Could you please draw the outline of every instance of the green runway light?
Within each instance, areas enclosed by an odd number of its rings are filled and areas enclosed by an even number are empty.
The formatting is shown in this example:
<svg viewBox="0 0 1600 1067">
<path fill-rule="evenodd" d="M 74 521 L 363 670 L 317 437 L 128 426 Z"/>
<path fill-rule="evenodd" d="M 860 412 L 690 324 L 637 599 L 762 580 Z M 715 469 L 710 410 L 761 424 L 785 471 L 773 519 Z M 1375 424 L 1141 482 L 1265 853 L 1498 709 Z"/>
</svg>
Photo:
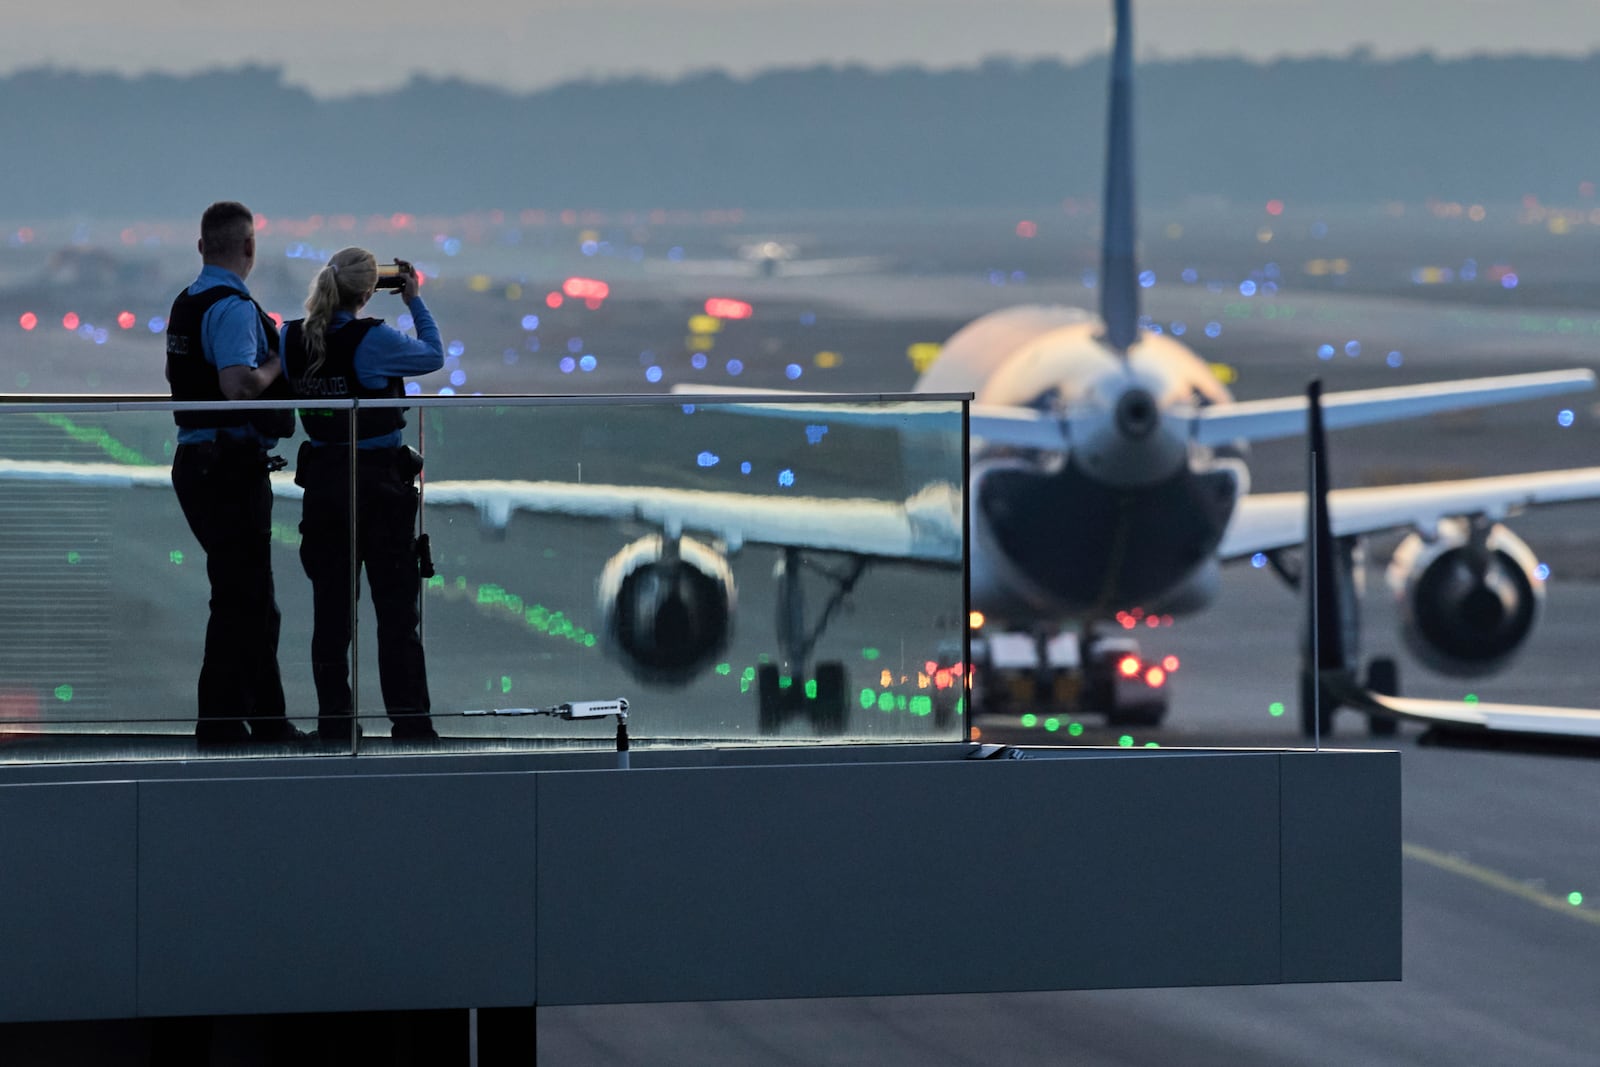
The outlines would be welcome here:
<svg viewBox="0 0 1600 1067">
<path fill-rule="evenodd" d="M 1468 693 L 1463 698 L 1463 702 L 1467 704 L 1476 704 L 1480 701 L 1476 693 Z"/>
<path fill-rule="evenodd" d="M 860 692 L 859 697 L 859 701 L 863 710 L 870 710 L 875 706 L 877 699 L 877 695 L 875 690 L 868 688 L 863 688 Z"/>
<path fill-rule="evenodd" d="M 714 669 L 715 673 L 722 676 L 727 676 L 731 674 L 731 664 L 727 662 L 723 662 L 716 665 Z"/>
<path fill-rule="evenodd" d="M 1083 725 L 1077 722 L 1073 722 L 1068 725 L 1067 731 L 1071 737 L 1078 737 L 1082 735 L 1084 731 Z"/>
<path fill-rule="evenodd" d="M 1134 743 L 1134 739 L 1128 735 L 1122 735 L 1118 740 L 1119 746 L 1125 748 L 1132 747 Z"/>
<path fill-rule="evenodd" d="M 1144 747 L 1148 749 L 1155 748 L 1160 748 L 1159 743 L 1151 741 L 1145 743 Z"/>
<path fill-rule="evenodd" d="M 751 682 L 755 679 L 756 673 L 755 668 L 747 666 L 741 674 L 741 681 L 747 683 Z"/>
<path fill-rule="evenodd" d="M 804 686 L 804 690 L 806 698 L 812 700 L 816 699 L 817 691 L 817 685 L 815 679 L 809 679 Z"/>
<path fill-rule="evenodd" d="M 69 684 L 63 684 L 55 687 L 54 694 L 57 699 L 63 702 L 70 702 L 73 698 L 73 687 Z"/>
<path fill-rule="evenodd" d="M 40 413 L 36 416 L 43 422 L 61 430 L 77 442 L 93 445 L 117 462 L 132 465 L 150 465 L 148 460 L 138 452 L 112 437 L 105 429 L 96 427 L 81 427 L 62 415 Z"/>
<path fill-rule="evenodd" d="M 792 687 L 793 683 L 793 677 L 786 675 L 780 675 L 778 680 L 779 690 L 786 690 Z"/>
<path fill-rule="evenodd" d="M 1568 894 L 1567 899 L 1568 903 L 1575 907 L 1581 906 L 1584 898 L 1581 892 L 1574 891 Z"/>
<path fill-rule="evenodd" d="M 436 574 L 426 580 L 424 587 L 430 589 L 443 587 L 445 579 L 441 576 Z"/>
<path fill-rule="evenodd" d="M 1053 717 L 1045 719 L 1044 726 L 1045 730 L 1049 732 L 1057 732 L 1060 728 L 1060 719 Z"/>
<path fill-rule="evenodd" d="M 881 654 L 880 650 L 876 648 L 869 647 L 861 649 L 861 655 L 864 660 L 871 661 L 877 660 Z"/>
<path fill-rule="evenodd" d="M 1037 716 L 1032 713 L 1027 713 L 1021 716 L 1021 725 L 1026 728 L 1032 728 L 1036 726 L 1038 722 Z"/>
<path fill-rule="evenodd" d="M 72 565 L 75 565 L 81 562 L 81 554 L 75 550 L 67 552 L 67 562 Z"/>
<path fill-rule="evenodd" d="M 506 694 L 510 693 L 512 686 L 512 679 L 508 676 L 502 676 L 500 680 L 500 687 L 502 694 Z"/>
<path fill-rule="evenodd" d="M 182 551 L 176 549 L 169 552 L 169 562 L 175 565 L 181 565 L 184 561 L 184 555 Z"/>
<path fill-rule="evenodd" d="M 920 695 L 911 697 L 909 709 L 912 714 L 921 717 L 932 715 L 932 698 L 925 695 Z"/>
<path fill-rule="evenodd" d="M 1274 717 L 1280 717 L 1284 715 L 1285 711 L 1285 706 L 1282 702 L 1274 701 L 1269 706 L 1269 714 Z"/>
<path fill-rule="evenodd" d="M 884 712 L 892 712 L 895 708 L 895 695 L 889 692 L 884 692 L 879 695 L 878 702 L 879 709 Z"/>
</svg>

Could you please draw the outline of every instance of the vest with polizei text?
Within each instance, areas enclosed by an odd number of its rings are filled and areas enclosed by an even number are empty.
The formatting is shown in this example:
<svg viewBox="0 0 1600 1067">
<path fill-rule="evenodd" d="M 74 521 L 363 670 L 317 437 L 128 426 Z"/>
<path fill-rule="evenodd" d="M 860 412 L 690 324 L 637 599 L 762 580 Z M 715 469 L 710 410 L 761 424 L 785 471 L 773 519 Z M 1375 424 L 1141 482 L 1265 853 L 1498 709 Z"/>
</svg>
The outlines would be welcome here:
<svg viewBox="0 0 1600 1067">
<path fill-rule="evenodd" d="M 292 320 L 286 324 L 284 365 L 291 392 L 297 399 L 314 400 L 396 398 L 404 396 L 402 378 L 389 378 L 384 386 L 375 389 L 364 386 L 359 380 L 354 363 L 356 350 L 370 330 L 382 323 L 381 318 L 354 319 L 324 334 L 325 353 L 323 361 L 314 372 L 309 369 L 310 357 L 304 342 L 304 320 Z M 301 408 L 300 413 L 302 423 L 309 437 L 315 441 L 329 444 L 348 443 L 348 411 Z M 360 408 L 355 415 L 358 441 L 387 435 L 404 427 L 406 422 L 403 408 Z"/>
<path fill-rule="evenodd" d="M 227 404 L 227 399 L 221 391 L 218 369 L 205 358 L 202 340 L 202 322 L 207 311 L 221 300 L 235 296 L 250 302 L 260 317 L 269 352 L 275 354 L 278 347 L 277 331 L 270 318 L 247 293 L 228 285 L 217 285 L 194 295 L 185 290 L 175 298 L 167 321 L 166 340 L 166 371 L 173 400 Z M 180 428 L 201 429 L 252 426 L 262 438 L 276 439 L 293 435 L 293 411 L 229 411 L 219 410 L 173 412 L 175 422 Z M 288 399 L 288 389 L 280 376 L 259 399 Z"/>
</svg>

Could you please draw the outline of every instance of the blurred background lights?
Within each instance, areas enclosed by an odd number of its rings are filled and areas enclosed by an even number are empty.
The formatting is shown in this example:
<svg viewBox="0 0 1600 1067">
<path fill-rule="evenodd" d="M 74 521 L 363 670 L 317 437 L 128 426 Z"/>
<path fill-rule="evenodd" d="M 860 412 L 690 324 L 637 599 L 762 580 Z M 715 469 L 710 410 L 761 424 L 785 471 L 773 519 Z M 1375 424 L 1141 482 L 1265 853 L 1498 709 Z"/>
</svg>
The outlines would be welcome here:
<svg viewBox="0 0 1600 1067">
<path fill-rule="evenodd" d="M 1541 562 L 1535 567 L 1535 575 L 1540 581 L 1544 581 L 1548 580 L 1551 572 L 1548 565 Z"/>
<path fill-rule="evenodd" d="M 533 331 L 539 328 L 540 321 L 537 315 L 533 314 L 526 314 L 521 320 L 522 329 L 526 331 Z"/>
<path fill-rule="evenodd" d="M 656 383 L 661 380 L 663 373 L 662 368 L 657 365 L 652 365 L 645 369 L 645 376 L 647 380 L 652 383 Z"/>
<path fill-rule="evenodd" d="M 1361 351 L 1361 345 L 1359 341 L 1355 340 L 1350 340 L 1345 344 L 1344 349 L 1346 355 L 1352 357 L 1359 356 Z"/>
<path fill-rule="evenodd" d="M 405 384 L 405 393 L 409 396 L 416 396 L 421 394 L 422 390 L 421 386 L 418 382 L 410 381 Z"/>
<path fill-rule="evenodd" d="M 1146 270 L 1140 273 L 1138 280 L 1140 286 L 1144 288 L 1152 287 L 1156 282 L 1156 276 L 1154 271 Z"/>
<path fill-rule="evenodd" d="M 461 386 L 465 384 L 466 380 L 466 376 L 465 372 L 458 369 L 452 372 L 449 377 L 450 383 L 455 386 Z"/>
<path fill-rule="evenodd" d="M 740 469 L 741 473 L 747 475 L 751 473 L 752 469 L 752 464 L 748 461 L 743 461 L 740 465 Z"/>
<path fill-rule="evenodd" d="M 1251 566 L 1258 569 L 1265 567 L 1268 563 L 1268 558 L 1265 553 L 1257 552 L 1251 556 Z"/>
<path fill-rule="evenodd" d="M 1329 360 L 1335 355 L 1335 350 L 1333 346 L 1325 343 L 1319 346 L 1317 353 L 1318 359 Z"/>
<path fill-rule="evenodd" d="M 734 376 L 740 375 L 744 369 L 744 365 L 742 361 L 738 359 L 730 359 L 726 365 L 726 370 L 729 375 Z"/>
<path fill-rule="evenodd" d="M 1253 296 L 1257 290 L 1257 285 L 1254 281 L 1247 279 L 1240 283 L 1239 288 L 1240 295 L 1247 296 Z"/>
<path fill-rule="evenodd" d="M 1557 420 L 1559 425 L 1563 427 L 1570 427 L 1574 421 L 1574 412 L 1570 409 L 1563 409 L 1558 413 Z"/>
<path fill-rule="evenodd" d="M 1392 368 L 1399 368 L 1403 362 L 1403 357 L 1400 351 L 1396 350 L 1388 353 L 1386 360 L 1387 365 Z"/>
<path fill-rule="evenodd" d="M 790 380 L 796 380 L 802 376 L 803 371 L 800 365 L 795 363 L 789 363 L 785 369 L 785 375 Z"/>
<path fill-rule="evenodd" d="M 785 469 L 780 471 L 777 477 L 777 484 L 783 487 L 789 487 L 793 485 L 795 480 L 795 475 L 791 469 Z"/>
<path fill-rule="evenodd" d="M 708 359 L 705 353 L 701 352 L 695 352 L 690 359 L 691 365 L 696 369 L 704 369 L 707 365 Z"/>
<path fill-rule="evenodd" d="M 465 349 L 464 343 L 458 340 L 453 340 L 448 344 L 447 353 L 450 356 L 459 357 L 464 353 Z"/>
<path fill-rule="evenodd" d="M 703 468 L 708 468 L 717 465 L 720 461 L 720 457 L 709 451 L 703 451 L 697 455 L 697 465 Z"/>
<path fill-rule="evenodd" d="M 1211 338 L 1215 338 L 1220 336 L 1222 329 L 1220 322 L 1214 321 L 1206 323 L 1205 331 L 1206 335 Z"/>
<path fill-rule="evenodd" d="M 578 363 L 581 370 L 586 373 L 594 371 L 597 365 L 597 360 L 595 356 L 591 354 L 585 354 L 579 359 Z"/>
<path fill-rule="evenodd" d="M 569 374 L 575 370 L 576 366 L 576 360 L 570 356 L 566 356 L 560 360 L 558 366 L 562 373 Z"/>
</svg>

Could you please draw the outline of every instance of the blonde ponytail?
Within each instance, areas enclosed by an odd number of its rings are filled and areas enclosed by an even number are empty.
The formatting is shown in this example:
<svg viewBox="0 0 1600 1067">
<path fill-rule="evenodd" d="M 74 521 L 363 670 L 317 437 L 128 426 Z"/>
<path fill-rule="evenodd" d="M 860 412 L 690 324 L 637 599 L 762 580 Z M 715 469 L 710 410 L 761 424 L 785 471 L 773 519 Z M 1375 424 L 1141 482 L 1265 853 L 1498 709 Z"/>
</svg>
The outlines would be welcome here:
<svg viewBox="0 0 1600 1067">
<path fill-rule="evenodd" d="M 334 254 L 313 279 L 304 303 L 303 342 L 309 357 L 306 373 L 311 376 L 319 370 L 326 357 L 325 334 L 335 312 L 342 309 L 356 312 L 371 296 L 375 289 L 378 275 L 376 259 L 371 252 L 359 247 L 347 247 Z"/>
</svg>

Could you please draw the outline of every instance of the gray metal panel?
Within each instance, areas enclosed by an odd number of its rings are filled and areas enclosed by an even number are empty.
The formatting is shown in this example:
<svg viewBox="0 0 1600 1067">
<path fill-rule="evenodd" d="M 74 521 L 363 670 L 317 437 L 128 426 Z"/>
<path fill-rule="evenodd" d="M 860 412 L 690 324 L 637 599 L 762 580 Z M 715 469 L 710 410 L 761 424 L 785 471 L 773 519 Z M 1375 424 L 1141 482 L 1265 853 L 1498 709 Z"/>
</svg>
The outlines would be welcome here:
<svg viewBox="0 0 1600 1067">
<path fill-rule="evenodd" d="M 1279 980 L 1278 762 L 1259 754 L 1175 759 L 1093 759 L 591 772 L 543 775 L 540 787 L 539 1002 L 557 1004 L 1272 982 Z"/>
<path fill-rule="evenodd" d="M 1402 979 L 1401 761 L 1399 752 L 1325 753 L 1286 753 L 1281 756 L 1283 791 L 1283 982 L 1305 982 Z"/>
<path fill-rule="evenodd" d="M 404 777 L 300 778 L 140 783 L 139 1010 L 140 1015 L 284 1012 L 520 1005 L 534 1002 L 535 778 L 524 775 L 413 775 Z"/>
<path fill-rule="evenodd" d="M 131 1016 L 135 1010 L 136 916 L 135 888 L 137 795 L 132 782 L 0 787 L 0 994 L 0 1022 L 35 1021 Z"/>
</svg>

